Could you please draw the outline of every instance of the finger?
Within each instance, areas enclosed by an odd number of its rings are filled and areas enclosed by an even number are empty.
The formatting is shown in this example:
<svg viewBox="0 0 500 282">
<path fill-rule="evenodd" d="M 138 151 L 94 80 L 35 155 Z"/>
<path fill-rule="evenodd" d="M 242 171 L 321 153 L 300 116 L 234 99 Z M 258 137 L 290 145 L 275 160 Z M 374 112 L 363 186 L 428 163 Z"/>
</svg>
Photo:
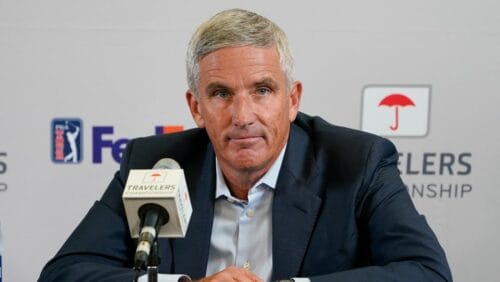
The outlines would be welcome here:
<svg viewBox="0 0 500 282">
<path fill-rule="evenodd" d="M 227 268 L 210 276 L 200 280 L 206 282 L 225 282 L 229 281 L 248 282 L 261 282 L 264 281 L 255 274 L 248 270 L 244 268 L 238 268 L 234 266 L 231 266 Z"/>
<path fill-rule="evenodd" d="M 239 268 L 238 271 L 238 278 L 242 279 L 241 278 L 246 280 L 247 281 L 251 281 L 258 282 L 263 281 L 257 275 L 246 268 Z"/>
</svg>

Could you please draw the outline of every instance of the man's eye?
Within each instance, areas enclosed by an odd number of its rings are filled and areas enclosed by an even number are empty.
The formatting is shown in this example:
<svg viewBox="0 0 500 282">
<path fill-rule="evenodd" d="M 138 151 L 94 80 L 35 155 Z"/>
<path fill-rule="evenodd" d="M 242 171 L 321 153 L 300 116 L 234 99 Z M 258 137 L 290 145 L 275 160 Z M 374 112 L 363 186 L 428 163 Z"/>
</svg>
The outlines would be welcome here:
<svg viewBox="0 0 500 282">
<path fill-rule="evenodd" d="M 270 93 L 271 93 L 271 89 L 267 87 L 259 87 L 258 89 L 257 87 L 256 93 L 259 95 L 266 95 Z"/>
<path fill-rule="evenodd" d="M 214 97 L 227 98 L 231 95 L 230 94 L 227 90 L 217 90 L 212 93 L 213 98 Z"/>
</svg>

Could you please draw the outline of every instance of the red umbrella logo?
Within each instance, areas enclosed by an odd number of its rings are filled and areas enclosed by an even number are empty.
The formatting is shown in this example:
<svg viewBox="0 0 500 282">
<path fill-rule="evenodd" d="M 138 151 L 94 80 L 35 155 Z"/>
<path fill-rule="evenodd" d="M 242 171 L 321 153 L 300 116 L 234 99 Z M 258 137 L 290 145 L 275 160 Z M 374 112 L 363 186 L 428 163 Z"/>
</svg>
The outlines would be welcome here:
<svg viewBox="0 0 500 282">
<path fill-rule="evenodd" d="M 395 107 L 395 125 L 391 125 L 390 128 L 391 130 L 395 131 L 398 129 L 399 125 L 399 107 L 411 106 L 415 106 L 414 102 L 409 98 L 406 96 L 402 94 L 396 93 L 394 93 L 387 96 L 381 100 L 378 106 L 382 106 Z"/>
<path fill-rule="evenodd" d="M 149 175 L 151 176 L 150 177 L 153 179 L 150 181 L 154 182 L 158 181 L 156 180 L 162 175 L 159 173 L 153 173 Z"/>
</svg>

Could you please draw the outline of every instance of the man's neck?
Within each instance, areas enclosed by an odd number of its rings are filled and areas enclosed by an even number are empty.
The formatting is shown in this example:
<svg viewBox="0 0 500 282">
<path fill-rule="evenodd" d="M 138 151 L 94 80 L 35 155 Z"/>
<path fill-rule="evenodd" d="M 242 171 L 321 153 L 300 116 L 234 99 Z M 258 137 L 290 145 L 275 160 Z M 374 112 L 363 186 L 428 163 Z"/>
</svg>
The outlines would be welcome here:
<svg viewBox="0 0 500 282">
<path fill-rule="evenodd" d="M 251 188 L 258 182 L 270 168 L 274 162 L 274 159 L 270 164 L 263 168 L 259 170 L 251 171 L 240 171 L 236 170 L 226 167 L 221 163 L 221 170 L 225 181 L 232 195 L 237 198 L 243 200 L 248 200 L 248 193 Z"/>
<path fill-rule="evenodd" d="M 271 173 L 270 177 L 266 180 L 270 186 L 275 187 L 277 179 L 283 160 L 286 148 L 286 143 L 285 143 L 278 155 L 273 159 L 269 161 L 262 167 L 254 169 L 241 170 L 233 167 L 221 160 L 217 159 L 218 169 L 218 177 L 223 179 L 232 196 L 242 200 L 248 200 L 248 193 L 263 177 L 267 177 L 266 174 Z M 269 171 L 272 170 L 272 173 Z"/>
</svg>

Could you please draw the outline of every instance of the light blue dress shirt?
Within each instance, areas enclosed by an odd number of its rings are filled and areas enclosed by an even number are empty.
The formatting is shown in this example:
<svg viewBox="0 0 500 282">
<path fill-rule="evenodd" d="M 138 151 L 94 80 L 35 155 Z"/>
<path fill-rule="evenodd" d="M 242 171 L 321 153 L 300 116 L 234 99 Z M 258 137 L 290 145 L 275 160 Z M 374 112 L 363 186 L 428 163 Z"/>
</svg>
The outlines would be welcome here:
<svg viewBox="0 0 500 282">
<path fill-rule="evenodd" d="M 233 265 L 247 268 L 265 281 L 270 281 L 272 272 L 272 206 L 274 191 L 286 148 L 283 148 L 275 162 L 267 172 L 248 192 L 248 201 L 241 200 L 232 196 L 221 171 L 218 160 L 216 160 L 216 197 L 208 263 L 206 275 L 211 275 Z"/>
</svg>

